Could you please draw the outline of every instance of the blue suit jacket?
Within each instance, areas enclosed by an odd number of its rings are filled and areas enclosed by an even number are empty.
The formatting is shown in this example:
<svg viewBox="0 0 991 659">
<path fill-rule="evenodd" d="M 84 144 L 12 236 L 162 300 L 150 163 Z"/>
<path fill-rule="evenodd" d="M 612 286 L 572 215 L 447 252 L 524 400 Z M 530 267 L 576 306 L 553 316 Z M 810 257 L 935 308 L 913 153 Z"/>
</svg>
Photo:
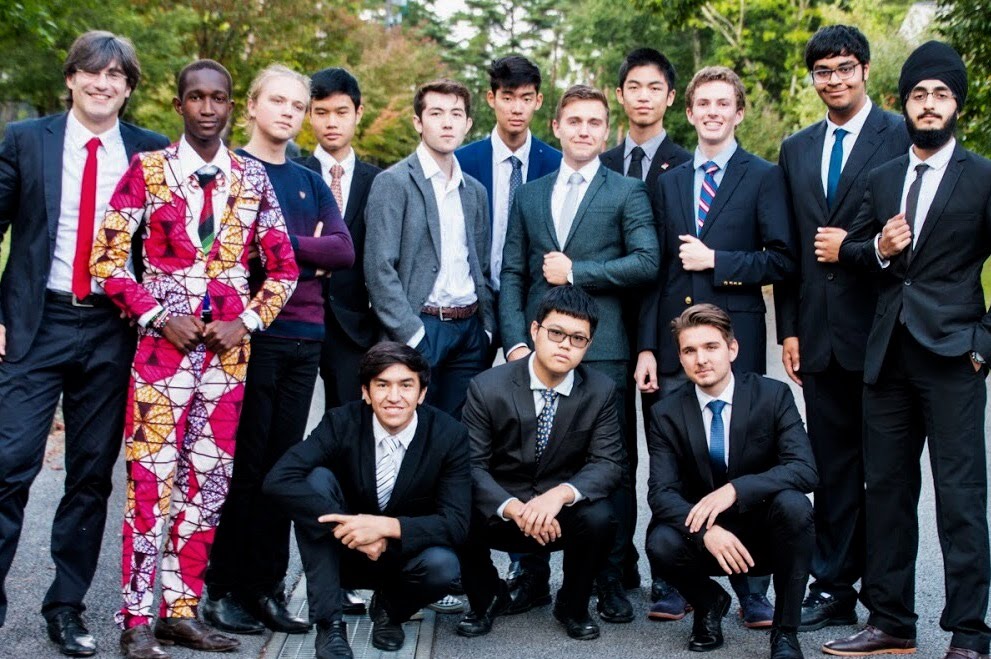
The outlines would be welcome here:
<svg viewBox="0 0 991 659">
<path fill-rule="evenodd" d="M 485 188 L 488 198 L 490 224 L 494 216 L 493 203 L 493 170 L 492 165 L 493 149 L 492 149 L 491 135 L 459 148 L 455 153 L 463 172 L 479 180 Z M 528 161 L 527 183 L 556 171 L 559 167 L 562 157 L 561 152 L 541 141 L 535 136 L 531 136 L 531 146 Z"/>
</svg>

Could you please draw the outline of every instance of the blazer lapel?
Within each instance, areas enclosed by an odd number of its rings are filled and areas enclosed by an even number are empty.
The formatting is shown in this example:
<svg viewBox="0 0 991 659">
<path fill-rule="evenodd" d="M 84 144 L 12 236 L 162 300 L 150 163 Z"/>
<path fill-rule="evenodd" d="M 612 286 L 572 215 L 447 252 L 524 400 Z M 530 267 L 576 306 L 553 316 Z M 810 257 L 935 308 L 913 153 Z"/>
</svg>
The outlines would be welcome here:
<svg viewBox="0 0 991 659">
<path fill-rule="evenodd" d="M 361 423 L 358 440 L 358 470 L 357 479 L 360 486 L 360 492 L 364 493 L 366 509 L 378 509 L 376 462 L 376 442 L 374 437 L 372 421 L 372 413 L 370 407 L 364 406 L 361 412 Z M 358 505 L 351 505 L 351 510 L 356 509 Z"/>
<path fill-rule="evenodd" d="M 747 382 L 744 378 L 736 378 L 736 387 L 734 392 L 729 437 L 729 456 L 727 474 L 728 479 L 735 476 L 741 463 L 741 458 L 745 448 L 750 410 L 751 389 Z"/>
<path fill-rule="evenodd" d="M 561 248 L 566 249 L 576 232 L 578 227 L 582 220 L 588 207 L 595 196 L 602 187 L 609 173 L 608 169 L 600 165 L 599 169 L 591 182 L 590 182 L 585 194 L 577 209 L 575 216 L 564 244 Z"/>
<path fill-rule="evenodd" d="M 237 225 L 241 221 L 236 212 L 237 200 L 241 196 L 244 182 L 243 161 L 232 152 L 228 151 L 231 160 L 230 181 L 228 181 L 228 196 L 216 231 L 215 238 L 207 256 L 208 262 L 216 259 L 229 231 L 231 225 Z M 204 203 L 212 203 L 212 200 L 204 199 Z"/>
<path fill-rule="evenodd" d="M 940 218 L 945 207 L 952 195 L 953 191 L 962 172 L 962 163 L 967 157 L 966 153 L 959 144 L 955 148 L 952 156 L 934 197 L 915 245 L 912 249 L 909 259 L 909 264 L 913 263 L 915 255 L 922 249 L 924 244 L 933 231 Z"/>
<path fill-rule="evenodd" d="M 431 182 L 427 179 L 419 163 L 418 157 L 415 153 L 408 157 L 408 161 L 412 180 L 421 193 L 427 213 L 427 222 L 428 228 L 438 261 L 441 261 L 441 243 L 439 211 Z"/>
<path fill-rule="evenodd" d="M 659 146 L 651 162 L 646 179 L 647 182 L 653 181 L 661 174 L 667 171 L 672 166 L 670 162 L 672 151 L 670 147 L 672 143 L 670 137 L 666 136 Z"/>
<path fill-rule="evenodd" d="M 527 360 L 522 358 L 519 362 L 522 366 L 516 370 L 513 379 L 513 399 L 516 410 L 516 418 L 520 419 L 521 447 L 521 456 L 524 464 L 536 464 L 535 448 L 536 428 L 536 408 L 534 402 L 532 389 L 530 389 Z"/>
<path fill-rule="evenodd" d="M 51 249 L 54 249 L 54 241 L 56 236 L 61 204 L 61 191 L 63 160 L 63 155 L 67 118 L 66 112 L 48 123 L 43 138 L 43 159 L 44 185 L 49 234 L 51 242 Z"/>
<path fill-rule="evenodd" d="M 577 416 L 584 404 L 584 391 L 581 385 L 583 377 L 576 371 L 571 395 L 567 396 L 558 396 L 557 405 L 548 445 L 538 467 L 538 473 L 542 472 L 546 467 L 552 463 L 553 459 L 560 450 L 560 446 L 566 441 Z"/>
<path fill-rule="evenodd" d="M 711 466 L 709 460 L 708 445 L 701 413 L 694 387 L 687 387 L 682 399 L 683 412 L 686 422 L 688 439 L 698 467 L 699 473 L 710 490 L 715 489 Z"/>
<path fill-rule="evenodd" d="M 681 203 L 682 217 L 685 233 L 692 235 L 696 235 L 696 221 L 694 203 L 694 169 L 690 166 L 677 170 L 674 175 L 679 177 L 676 187 L 679 191 Z"/>
<path fill-rule="evenodd" d="M 796 180 L 814 181 L 811 192 L 821 211 L 821 217 L 828 218 L 830 214 L 823 188 L 821 184 L 821 162 L 827 125 L 825 119 L 819 123 L 816 130 L 811 132 L 804 156 L 800 159 L 806 169 L 802 178 L 796 177 Z"/>
<path fill-rule="evenodd" d="M 880 115 L 881 111 L 876 105 L 871 111 L 842 171 L 835 195 L 834 202 L 830 210 L 829 219 L 833 220 L 845 197 L 853 186 L 854 181 L 858 179 L 867 163 L 883 142 L 883 136 L 881 132 L 885 127 Z"/>
<path fill-rule="evenodd" d="M 425 457 L 428 420 L 427 415 L 419 415 L 417 429 L 404 456 L 397 475 L 389 502 L 385 509 L 392 509 L 394 503 L 403 500 L 406 493 L 421 470 L 421 465 Z"/>
<path fill-rule="evenodd" d="M 487 191 L 491 192 L 488 195 L 490 229 L 494 221 L 494 195 L 491 191 L 494 191 L 493 153 L 491 136 L 483 141 L 482 156 L 478 163 L 480 176 L 480 181 Z M 528 169 L 532 170 L 531 162 L 528 162 Z"/>
<path fill-rule="evenodd" d="M 714 223 L 718 220 L 719 212 L 731 196 L 740 182 L 745 176 L 749 167 L 750 155 L 739 147 L 727 164 L 726 170 L 717 190 L 711 207 L 706 216 L 705 222 L 699 235 L 700 240 L 704 240 Z"/>
<path fill-rule="evenodd" d="M 557 179 L 557 171 L 551 176 L 547 176 L 534 184 L 543 186 L 543 191 L 537 196 L 540 200 L 540 206 L 537 210 L 538 214 L 542 215 L 544 219 L 543 223 L 549 234 L 552 243 L 557 251 L 561 251 L 562 247 L 557 238 L 557 233 L 552 211 L 552 199 L 553 189 Z"/>
<path fill-rule="evenodd" d="M 343 219 L 348 227 L 351 228 L 357 214 L 357 210 L 360 205 L 358 197 L 367 186 L 366 180 L 370 173 L 362 167 L 359 166 L 359 162 L 356 159 L 355 168 L 352 177 L 349 193 L 348 202 Z"/>
</svg>

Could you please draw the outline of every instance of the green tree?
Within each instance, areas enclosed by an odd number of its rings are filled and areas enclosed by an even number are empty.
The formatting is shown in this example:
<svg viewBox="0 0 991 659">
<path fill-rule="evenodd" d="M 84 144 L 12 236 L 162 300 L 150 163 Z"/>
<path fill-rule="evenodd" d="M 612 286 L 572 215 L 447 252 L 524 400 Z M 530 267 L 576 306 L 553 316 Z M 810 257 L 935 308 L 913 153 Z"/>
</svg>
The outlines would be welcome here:
<svg viewBox="0 0 991 659">
<path fill-rule="evenodd" d="M 963 56 L 968 66 L 969 86 L 967 101 L 961 116 L 962 140 L 967 147 L 987 156 L 991 156 L 991 122 L 987 121 L 991 109 L 991 38 L 991 0 L 939 0 L 938 28 Z"/>
</svg>

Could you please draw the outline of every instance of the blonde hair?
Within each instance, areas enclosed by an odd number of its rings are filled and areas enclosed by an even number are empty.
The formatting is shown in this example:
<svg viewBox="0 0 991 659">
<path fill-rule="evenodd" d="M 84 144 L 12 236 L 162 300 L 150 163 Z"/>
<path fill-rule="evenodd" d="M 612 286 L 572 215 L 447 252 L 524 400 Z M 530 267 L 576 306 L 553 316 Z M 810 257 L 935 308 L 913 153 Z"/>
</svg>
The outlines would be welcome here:
<svg viewBox="0 0 991 659">
<path fill-rule="evenodd" d="M 309 103 L 310 78 L 293 70 L 283 64 L 270 64 L 259 72 L 251 82 L 248 92 L 248 104 L 246 104 L 245 115 L 243 124 L 250 138 L 254 127 L 254 120 L 250 115 L 250 110 L 247 105 L 257 101 L 266 84 L 276 78 L 286 77 L 298 82 L 306 89 L 307 107 Z"/>
<path fill-rule="evenodd" d="M 700 85 L 711 82 L 723 82 L 733 86 L 737 109 L 744 109 L 746 104 L 746 91 L 741 79 L 732 69 L 724 66 L 707 66 L 698 71 L 690 81 L 686 90 L 686 108 L 691 109 L 693 105 L 695 92 Z"/>
</svg>

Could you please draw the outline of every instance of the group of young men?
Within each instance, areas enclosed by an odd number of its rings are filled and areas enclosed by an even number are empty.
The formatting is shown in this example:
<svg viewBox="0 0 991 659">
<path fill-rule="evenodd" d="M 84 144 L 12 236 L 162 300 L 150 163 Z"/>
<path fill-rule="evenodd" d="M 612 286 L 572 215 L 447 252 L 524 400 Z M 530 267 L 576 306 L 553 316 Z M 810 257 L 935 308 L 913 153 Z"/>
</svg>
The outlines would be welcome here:
<svg viewBox="0 0 991 659">
<path fill-rule="evenodd" d="M 234 651 L 238 633 L 317 631 L 317 658 L 352 657 L 344 616 L 367 606 L 351 589 L 371 588 L 372 644 L 387 652 L 404 646 L 403 623 L 424 605 L 454 611 L 461 591 L 471 606 L 456 627 L 463 637 L 488 634 L 497 618 L 549 604 L 570 638 L 595 639 L 601 632 L 588 604 L 608 623 L 630 622 L 635 612 L 625 591 L 642 585 L 634 543 L 638 454 L 636 396 L 641 395 L 649 458 L 647 556 L 651 572 L 651 619 L 676 621 L 693 611 L 690 650 L 718 649 L 731 597 L 710 577 L 728 574 L 747 627 L 770 628 L 771 659 L 803 657 L 797 632 L 856 623 L 857 581 L 870 617 L 864 630 L 822 646 L 826 654 L 850 656 L 915 652 L 914 580 L 921 451 L 929 444 L 947 586 L 941 626 L 952 634 L 946 659 L 987 658 L 989 563 L 984 426 L 986 360 L 991 358 L 991 317 L 985 309 L 979 273 L 991 250 L 991 163 L 956 144 L 954 127 L 968 92 L 965 66 L 952 47 L 929 41 L 907 58 L 898 81 L 903 118 L 876 108 L 867 96 L 870 47 L 858 29 L 840 25 L 821 28 L 806 45 L 805 61 L 827 117 L 783 141 L 777 167 L 744 150 L 734 136 L 747 111 L 744 85 L 728 67 L 705 66 L 686 85 L 685 112 L 699 139 L 693 152 L 674 144 L 663 125 L 677 95 L 674 67 L 649 47 L 630 52 L 620 69 L 616 96 L 631 126 L 623 144 L 606 151 L 610 104 L 600 89 L 576 84 L 561 95 L 552 124 L 561 152 L 533 137 L 528 127 L 543 101 L 538 67 L 519 55 L 498 59 L 489 70 L 496 125 L 488 138 L 461 147 L 471 127 L 471 93 L 448 78 L 419 85 L 413 100 L 417 151 L 383 172 L 357 159 L 351 144 L 363 112 L 358 82 L 342 68 L 306 76 L 269 66 L 253 81 L 246 106 L 252 140 L 233 152 L 221 140 L 233 108 L 231 75 L 219 63 L 200 59 L 179 72 L 174 106 L 185 126 L 177 143 L 118 120 L 141 74 L 131 43 L 107 32 L 79 37 L 66 59 L 67 113 L 8 125 L 0 151 L 0 232 L 12 231 L 11 253 L 0 286 L 0 575 L 5 580 L 15 552 L 30 484 L 41 468 L 47 434 L 60 396 L 66 423 L 66 486 L 53 523 L 51 550 L 57 573 L 42 608 L 51 640 L 68 656 L 92 656 L 97 648 L 80 615 L 100 550 L 113 467 L 123 435 L 128 475 L 122 562 L 121 652 L 130 659 L 164 659 L 170 643 L 207 651 Z M 806 396 L 807 432 L 786 384 L 767 379 L 763 285 L 772 284 L 785 369 Z M 306 572 L 310 620 L 292 615 L 284 597 L 291 518 Z M 285 154 L 307 111 L 318 142 L 314 155 L 294 164 Z M 327 414 L 301 442 L 318 369 L 325 383 Z M 551 594 L 549 554 L 564 552 L 562 587 Z M 492 548 L 511 553 L 505 581 L 492 562 Z M 157 579 L 162 603 L 151 612 Z M 0 625 L 8 601 L 0 589 Z M 508 363 L 491 367 L 500 348 Z"/>
</svg>

